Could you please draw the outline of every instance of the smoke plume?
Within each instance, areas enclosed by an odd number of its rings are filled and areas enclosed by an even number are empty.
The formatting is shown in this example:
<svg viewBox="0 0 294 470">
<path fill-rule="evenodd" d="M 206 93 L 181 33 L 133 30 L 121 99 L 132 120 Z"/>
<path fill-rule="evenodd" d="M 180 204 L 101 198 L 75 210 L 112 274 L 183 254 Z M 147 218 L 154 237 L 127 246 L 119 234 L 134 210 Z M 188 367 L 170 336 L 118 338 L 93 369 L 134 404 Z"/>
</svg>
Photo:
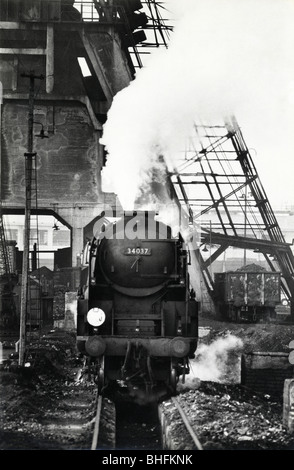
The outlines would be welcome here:
<svg viewBox="0 0 294 470">
<path fill-rule="evenodd" d="M 154 169 L 163 169 L 159 156 L 163 154 L 168 170 L 173 171 L 197 117 L 219 123 L 227 115 L 235 114 L 241 126 L 246 122 L 247 130 L 258 135 L 253 145 L 258 148 L 259 140 L 266 141 L 274 155 L 278 153 L 282 164 L 290 144 L 294 119 L 289 110 L 289 99 L 293 99 L 293 59 L 294 29 L 288 20 L 294 14 L 294 2 L 289 0 L 169 0 L 169 4 L 177 19 L 168 49 L 155 50 L 146 68 L 137 72 L 136 78 L 130 85 L 115 96 L 103 133 L 103 140 L 109 155 L 106 167 L 103 171 L 104 190 L 110 190 L 117 193 L 121 203 L 125 209 L 132 209 L 135 201 L 143 187 L 146 201 L 149 186 Z M 264 155 L 268 162 L 270 155 Z"/>
</svg>

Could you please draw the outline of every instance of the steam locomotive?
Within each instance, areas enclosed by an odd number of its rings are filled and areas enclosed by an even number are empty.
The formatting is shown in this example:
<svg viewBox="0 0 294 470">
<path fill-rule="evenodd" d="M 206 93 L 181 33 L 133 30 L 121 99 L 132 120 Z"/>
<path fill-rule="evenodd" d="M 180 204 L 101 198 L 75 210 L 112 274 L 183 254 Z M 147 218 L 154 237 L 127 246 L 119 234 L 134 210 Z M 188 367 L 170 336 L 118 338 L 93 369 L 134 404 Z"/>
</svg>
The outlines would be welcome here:
<svg viewBox="0 0 294 470">
<path fill-rule="evenodd" d="M 113 385 L 125 391 L 128 396 L 153 394 L 160 389 L 174 395 L 179 377 L 184 381 L 185 374 L 189 373 L 189 358 L 193 358 L 197 347 L 198 327 L 198 306 L 193 289 L 190 289 L 188 272 L 189 254 L 180 234 L 172 235 L 171 227 L 157 220 L 154 212 L 139 212 L 124 213 L 120 219 L 102 226 L 100 232 L 85 246 L 80 288 L 78 294 L 77 323 L 77 343 L 79 351 L 85 355 L 95 374 L 100 394 Z"/>
</svg>

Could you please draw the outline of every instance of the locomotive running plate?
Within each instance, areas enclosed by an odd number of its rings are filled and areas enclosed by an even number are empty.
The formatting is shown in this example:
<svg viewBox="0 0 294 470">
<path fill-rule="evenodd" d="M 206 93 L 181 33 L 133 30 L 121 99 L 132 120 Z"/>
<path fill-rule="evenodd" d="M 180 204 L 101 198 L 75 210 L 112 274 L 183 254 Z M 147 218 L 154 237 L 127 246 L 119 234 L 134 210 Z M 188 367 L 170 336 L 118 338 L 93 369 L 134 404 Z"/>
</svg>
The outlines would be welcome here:
<svg viewBox="0 0 294 470">
<path fill-rule="evenodd" d="M 151 255 L 151 249 L 149 248 L 143 248 L 139 247 L 135 248 L 127 247 L 125 252 L 123 253 L 126 255 L 141 255 L 146 256 Z"/>
</svg>

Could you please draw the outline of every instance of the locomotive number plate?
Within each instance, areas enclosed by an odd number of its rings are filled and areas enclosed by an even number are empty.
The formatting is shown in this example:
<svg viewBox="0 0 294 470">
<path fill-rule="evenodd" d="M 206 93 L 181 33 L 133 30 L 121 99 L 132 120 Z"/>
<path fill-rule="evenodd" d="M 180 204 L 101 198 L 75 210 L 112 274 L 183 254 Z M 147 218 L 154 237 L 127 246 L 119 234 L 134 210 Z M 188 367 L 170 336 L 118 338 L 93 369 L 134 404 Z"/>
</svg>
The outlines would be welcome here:
<svg viewBox="0 0 294 470">
<path fill-rule="evenodd" d="M 128 247 L 124 253 L 126 255 L 141 255 L 146 256 L 151 255 L 151 249 L 149 248 L 142 248 L 140 247 L 136 248 L 132 248 Z"/>
</svg>

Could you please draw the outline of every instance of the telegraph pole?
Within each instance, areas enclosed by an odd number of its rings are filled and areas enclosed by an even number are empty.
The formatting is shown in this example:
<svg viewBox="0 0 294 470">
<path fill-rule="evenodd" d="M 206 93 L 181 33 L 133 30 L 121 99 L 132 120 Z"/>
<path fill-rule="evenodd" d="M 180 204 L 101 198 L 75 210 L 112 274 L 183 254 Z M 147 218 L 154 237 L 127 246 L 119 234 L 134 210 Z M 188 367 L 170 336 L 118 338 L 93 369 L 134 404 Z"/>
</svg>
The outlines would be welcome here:
<svg viewBox="0 0 294 470">
<path fill-rule="evenodd" d="M 25 215 L 24 238 L 23 258 L 22 269 L 21 301 L 20 322 L 19 362 L 20 367 L 24 365 L 26 340 L 26 319 L 27 315 L 28 293 L 29 260 L 30 236 L 31 198 L 32 200 L 32 179 L 33 157 L 37 155 L 33 151 L 33 130 L 34 108 L 34 91 L 35 79 L 44 79 L 43 75 L 36 76 L 33 71 L 28 74 L 24 73 L 20 76 L 30 79 L 29 92 L 29 106 L 28 129 L 28 135 L 27 152 L 24 153 L 25 159 Z"/>
</svg>

